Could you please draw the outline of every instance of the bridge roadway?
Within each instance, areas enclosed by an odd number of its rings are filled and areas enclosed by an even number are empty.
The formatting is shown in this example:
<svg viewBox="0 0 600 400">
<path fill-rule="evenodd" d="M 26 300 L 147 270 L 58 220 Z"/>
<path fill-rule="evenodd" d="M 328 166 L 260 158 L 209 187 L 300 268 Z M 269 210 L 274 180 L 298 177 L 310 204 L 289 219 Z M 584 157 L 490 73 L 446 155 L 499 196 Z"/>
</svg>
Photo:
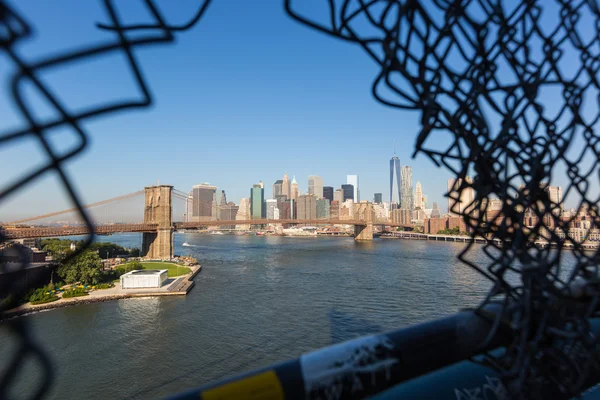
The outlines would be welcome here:
<svg viewBox="0 0 600 400">
<path fill-rule="evenodd" d="M 228 220 L 196 222 L 176 222 L 173 227 L 175 230 L 180 229 L 194 229 L 212 226 L 253 225 L 281 224 L 296 225 L 300 224 L 305 225 L 343 225 L 366 226 L 367 222 L 358 220 L 335 220 L 331 219 L 301 220 L 294 220 L 290 219 L 280 220 L 257 219 L 253 220 Z M 69 236 L 83 235 L 90 234 L 87 226 L 80 226 L 48 227 L 49 228 L 38 227 L 11 229 L 0 229 L 5 237 L 9 239 L 39 238 L 46 237 Z M 158 230 L 158 224 L 140 223 L 138 224 L 120 224 L 100 225 L 94 226 L 94 233 L 99 234 L 119 233 L 128 232 L 153 232 Z M 395 227 L 412 228 L 412 225 L 407 225 L 383 221 L 374 221 L 372 225 Z"/>
</svg>

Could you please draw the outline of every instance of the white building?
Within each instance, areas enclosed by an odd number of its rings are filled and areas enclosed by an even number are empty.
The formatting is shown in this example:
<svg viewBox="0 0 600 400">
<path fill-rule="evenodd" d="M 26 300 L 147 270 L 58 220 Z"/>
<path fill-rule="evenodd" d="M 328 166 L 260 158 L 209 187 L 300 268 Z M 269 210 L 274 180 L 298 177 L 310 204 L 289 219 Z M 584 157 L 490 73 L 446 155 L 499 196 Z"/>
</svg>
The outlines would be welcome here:
<svg viewBox="0 0 600 400">
<path fill-rule="evenodd" d="M 160 288 L 168 278 L 168 270 L 134 270 L 120 276 L 120 280 L 121 288 L 124 289 L 149 288 Z"/>
</svg>

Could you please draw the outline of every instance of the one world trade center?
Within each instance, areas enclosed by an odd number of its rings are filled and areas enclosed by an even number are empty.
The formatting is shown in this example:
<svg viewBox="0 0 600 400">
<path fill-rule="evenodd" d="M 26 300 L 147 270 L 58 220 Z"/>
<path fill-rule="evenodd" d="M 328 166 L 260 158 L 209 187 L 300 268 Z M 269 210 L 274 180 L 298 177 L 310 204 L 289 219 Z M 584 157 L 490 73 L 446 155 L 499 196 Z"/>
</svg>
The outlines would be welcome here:
<svg viewBox="0 0 600 400">
<path fill-rule="evenodd" d="M 394 191 L 394 171 L 396 176 L 396 189 L 398 194 L 397 203 L 398 205 L 400 202 L 401 184 L 400 163 L 400 159 L 396 155 L 395 148 L 394 151 L 394 156 L 390 160 L 390 208 L 392 208 L 393 195 Z"/>
</svg>

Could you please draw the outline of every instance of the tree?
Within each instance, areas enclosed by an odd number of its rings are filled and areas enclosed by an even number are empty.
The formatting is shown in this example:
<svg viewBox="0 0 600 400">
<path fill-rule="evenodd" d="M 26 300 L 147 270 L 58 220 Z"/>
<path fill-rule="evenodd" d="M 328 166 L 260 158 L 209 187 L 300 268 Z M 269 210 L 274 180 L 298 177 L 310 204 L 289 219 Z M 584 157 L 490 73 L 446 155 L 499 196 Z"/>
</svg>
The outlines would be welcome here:
<svg viewBox="0 0 600 400">
<path fill-rule="evenodd" d="M 71 252 L 72 254 L 71 245 L 72 241 L 65 239 L 43 239 L 41 242 L 41 248 L 46 251 L 51 255 L 53 259 L 59 262 L 63 261 Z M 80 247 L 82 244 L 82 242 L 75 242 L 76 248 Z"/>
<path fill-rule="evenodd" d="M 80 254 L 63 264 L 58 269 L 58 274 L 68 283 L 80 282 L 84 284 L 97 284 L 101 279 L 101 271 L 102 263 L 98 254 L 90 250 L 85 250 Z"/>
<path fill-rule="evenodd" d="M 128 265 L 131 270 L 140 270 L 144 269 L 142 263 L 136 260 L 131 262 Z"/>
</svg>

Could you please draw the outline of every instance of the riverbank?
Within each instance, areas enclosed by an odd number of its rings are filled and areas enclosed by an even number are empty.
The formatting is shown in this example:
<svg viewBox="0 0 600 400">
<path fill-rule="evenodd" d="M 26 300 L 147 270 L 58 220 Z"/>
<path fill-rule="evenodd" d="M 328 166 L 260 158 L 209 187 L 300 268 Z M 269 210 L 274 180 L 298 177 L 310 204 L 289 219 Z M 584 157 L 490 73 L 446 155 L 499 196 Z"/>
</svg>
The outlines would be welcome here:
<svg viewBox="0 0 600 400">
<path fill-rule="evenodd" d="M 188 294 L 195 284 L 194 279 L 201 270 L 201 265 L 189 267 L 191 272 L 182 276 L 170 278 L 168 284 L 164 285 L 160 288 L 140 289 L 121 289 L 119 282 L 115 283 L 115 287 L 109 289 L 95 290 L 89 292 L 87 296 L 61 299 L 50 303 L 35 305 L 27 303 L 7 311 L 0 315 L 0 320 L 21 316 L 42 311 L 74 306 L 117 300 L 132 298 L 166 296 L 180 296 Z"/>
</svg>

